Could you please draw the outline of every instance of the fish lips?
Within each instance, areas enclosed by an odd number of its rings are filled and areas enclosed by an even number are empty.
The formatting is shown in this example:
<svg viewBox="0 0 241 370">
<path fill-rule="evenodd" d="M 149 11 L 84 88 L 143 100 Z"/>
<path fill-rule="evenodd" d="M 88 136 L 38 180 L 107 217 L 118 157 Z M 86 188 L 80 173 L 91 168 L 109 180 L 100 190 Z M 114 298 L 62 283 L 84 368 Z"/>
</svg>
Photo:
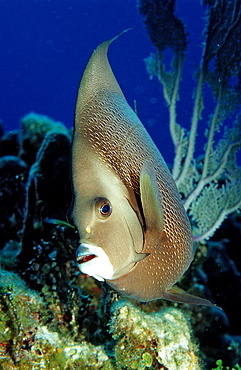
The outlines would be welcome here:
<svg viewBox="0 0 241 370">
<path fill-rule="evenodd" d="M 104 281 L 106 279 L 111 279 L 114 273 L 114 270 L 108 256 L 102 248 L 89 244 L 81 243 L 76 252 L 76 259 L 79 269 L 84 273 L 95 278 L 100 281 Z"/>
<path fill-rule="evenodd" d="M 85 246 L 80 245 L 77 249 L 76 254 L 76 260 L 79 265 L 84 263 L 88 262 L 97 257 L 95 254 L 91 254 L 89 248 L 83 247 Z"/>
</svg>

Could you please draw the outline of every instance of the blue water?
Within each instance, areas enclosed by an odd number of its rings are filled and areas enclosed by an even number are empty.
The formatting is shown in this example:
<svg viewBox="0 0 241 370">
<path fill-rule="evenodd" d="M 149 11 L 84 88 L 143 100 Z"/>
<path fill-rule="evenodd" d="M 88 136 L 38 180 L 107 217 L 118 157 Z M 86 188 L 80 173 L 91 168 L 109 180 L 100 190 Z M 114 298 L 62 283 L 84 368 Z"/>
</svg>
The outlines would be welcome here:
<svg viewBox="0 0 241 370">
<path fill-rule="evenodd" d="M 173 155 L 173 149 L 169 134 L 168 113 L 162 94 L 162 88 L 156 79 L 150 81 L 143 61 L 149 54 L 155 50 L 150 41 L 141 16 L 137 9 L 135 0 L 0 0 L 0 46 L 1 50 L 0 67 L 0 118 L 3 122 L 5 132 L 19 127 L 21 117 L 32 111 L 38 113 L 47 115 L 56 120 L 62 121 L 68 128 L 73 126 L 75 102 L 80 78 L 87 62 L 93 50 L 99 43 L 116 35 L 126 28 L 132 27 L 134 29 L 125 34 L 111 45 L 109 55 L 114 72 L 130 105 L 136 100 L 139 116 L 145 125 L 167 161 L 171 162 Z M 181 99 L 178 110 L 178 122 L 189 128 L 192 105 L 192 95 L 194 87 L 193 75 L 201 57 L 202 35 L 204 12 L 198 1 L 188 0 L 177 0 L 177 13 L 187 26 L 188 38 L 189 42 L 181 89 Z"/>
</svg>

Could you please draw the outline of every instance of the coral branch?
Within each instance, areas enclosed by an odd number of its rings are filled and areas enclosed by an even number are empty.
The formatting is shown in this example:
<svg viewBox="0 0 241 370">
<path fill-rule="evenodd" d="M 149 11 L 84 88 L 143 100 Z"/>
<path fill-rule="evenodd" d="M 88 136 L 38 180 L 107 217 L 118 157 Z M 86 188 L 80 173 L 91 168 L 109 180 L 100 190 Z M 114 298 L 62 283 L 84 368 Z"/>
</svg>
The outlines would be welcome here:
<svg viewBox="0 0 241 370">
<path fill-rule="evenodd" d="M 188 147 L 187 153 L 182 170 L 181 169 L 179 177 L 175 178 L 177 185 L 178 186 L 183 182 L 184 182 L 186 177 L 187 177 L 189 167 L 190 167 L 192 162 L 194 158 L 195 145 L 198 125 L 199 120 L 201 116 L 201 113 L 203 109 L 203 102 L 202 91 L 204 78 L 203 77 L 203 71 L 201 70 L 197 87 L 195 100 L 192 118 L 191 124 L 191 128 L 189 136 Z M 175 172 L 177 172 L 176 169 Z"/>
<path fill-rule="evenodd" d="M 241 148 L 241 114 L 237 114 L 240 108 L 241 96 L 241 54 L 240 50 L 241 38 L 241 1 L 204 0 L 202 4 L 207 6 L 207 10 L 204 47 L 199 69 L 191 122 L 190 130 L 187 134 L 184 129 L 177 121 L 176 106 L 179 95 L 179 89 L 186 46 L 186 36 L 183 25 L 174 14 L 175 8 L 174 0 L 170 1 L 158 0 L 141 0 L 139 5 L 140 11 L 144 18 L 151 40 L 158 50 L 157 55 L 152 55 L 145 60 L 150 77 L 157 76 L 163 87 L 164 97 L 168 105 L 170 122 L 170 130 L 175 150 L 173 176 L 183 198 L 184 205 L 192 223 L 194 239 L 198 241 L 209 238 L 220 225 L 226 216 L 230 213 L 241 208 L 241 168 L 237 162 L 237 155 Z M 199 123 L 202 113 L 205 108 L 204 84 L 210 87 L 215 103 L 213 113 L 210 117 L 206 143 L 202 160 L 197 161 L 194 156 Z M 172 59 L 171 70 L 167 72 L 163 59 L 163 53 L 166 49 L 171 49 L 174 55 Z M 227 120 L 236 116 L 233 127 L 225 125 L 223 138 L 218 133 Z"/>
</svg>

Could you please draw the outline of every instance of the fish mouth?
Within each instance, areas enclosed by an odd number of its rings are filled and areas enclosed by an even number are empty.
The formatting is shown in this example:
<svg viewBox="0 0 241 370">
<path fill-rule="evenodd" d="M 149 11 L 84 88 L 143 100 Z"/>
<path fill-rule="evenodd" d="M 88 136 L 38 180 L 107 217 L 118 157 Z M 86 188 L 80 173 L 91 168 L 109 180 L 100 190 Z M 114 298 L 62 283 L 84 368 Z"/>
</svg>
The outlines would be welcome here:
<svg viewBox="0 0 241 370">
<path fill-rule="evenodd" d="M 86 244 L 81 243 L 79 247 L 77 248 L 76 255 L 76 260 L 78 264 L 84 264 L 88 262 L 93 260 L 93 259 L 97 257 L 97 256 L 95 253 L 95 251 L 91 250 L 93 247 L 93 246 Z"/>
<path fill-rule="evenodd" d="M 82 264 L 88 262 L 97 257 L 97 256 L 93 254 L 88 254 L 90 255 L 85 255 L 77 256 L 76 260 L 78 264 Z"/>
<path fill-rule="evenodd" d="M 100 281 L 104 281 L 105 279 L 109 279 L 113 276 L 114 272 L 113 267 L 107 255 L 103 249 L 94 245 L 86 243 L 81 243 L 77 249 L 76 254 L 76 261 L 79 268 L 82 273 L 89 275 Z"/>
</svg>

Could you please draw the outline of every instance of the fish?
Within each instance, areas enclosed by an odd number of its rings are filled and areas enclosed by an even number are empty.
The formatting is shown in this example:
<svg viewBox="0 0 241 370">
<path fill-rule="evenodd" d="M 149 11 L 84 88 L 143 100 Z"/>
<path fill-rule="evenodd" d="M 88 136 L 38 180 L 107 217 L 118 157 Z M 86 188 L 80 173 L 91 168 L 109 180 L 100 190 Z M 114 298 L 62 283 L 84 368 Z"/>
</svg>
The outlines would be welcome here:
<svg viewBox="0 0 241 370">
<path fill-rule="evenodd" d="M 119 35 L 100 44 L 93 53 L 84 71 L 80 84 L 76 103 L 74 132 L 72 146 L 72 174 L 73 194 L 72 217 L 79 234 L 79 246 L 76 252 L 76 260 L 80 271 L 100 281 L 106 281 L 109 286 L 126 297 L 142 302 L 164 299 L 176 302 L 215 306 L 206 299 L 189 294 L 175 285 L 189 267 L 194 257 L 194 251 L 191 227 L 175 182 L 161 154 L 139 118 L 127 102 L 110 66 L 107 54 L 110 45 Z"/>
</svg>

